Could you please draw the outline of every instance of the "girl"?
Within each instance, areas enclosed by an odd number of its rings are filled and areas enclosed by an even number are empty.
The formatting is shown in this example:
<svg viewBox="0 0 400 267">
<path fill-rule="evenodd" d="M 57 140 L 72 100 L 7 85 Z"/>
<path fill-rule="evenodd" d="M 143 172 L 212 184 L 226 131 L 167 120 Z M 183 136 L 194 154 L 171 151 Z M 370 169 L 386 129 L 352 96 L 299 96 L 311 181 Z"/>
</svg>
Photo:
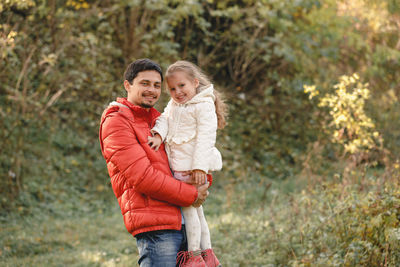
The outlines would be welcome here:
<svg viewBox="0 0 400 267">
<path fill-rule="evenodd" d="M 222 101 L 217 91 L 215 91 L 210 81 L 195 64 L 185 61 L 178 61 L 167 68 L 166 75 L 167 87 L 172 97 L 162 115 L 158 118 L 148 142 L 151 147 L 157 150 L 163 141 L 165 141 L 166 149 L 172 170 L 176 179 L 200 185 L 207 182 L 207 174 L 211 171 L 221 170 L 222 166 L 222 159 L 220 153 L 215 146 L 217 128 L 225 127 L 226 106 Z M 182 208 L 188 242 L 188 252 L 184 252 L 179 266 L 220 266 L 219 262 L 212 250 L 208 225 L 205 219 L 202 207 L 196 208 L 192 206 Z"/>
</svg>

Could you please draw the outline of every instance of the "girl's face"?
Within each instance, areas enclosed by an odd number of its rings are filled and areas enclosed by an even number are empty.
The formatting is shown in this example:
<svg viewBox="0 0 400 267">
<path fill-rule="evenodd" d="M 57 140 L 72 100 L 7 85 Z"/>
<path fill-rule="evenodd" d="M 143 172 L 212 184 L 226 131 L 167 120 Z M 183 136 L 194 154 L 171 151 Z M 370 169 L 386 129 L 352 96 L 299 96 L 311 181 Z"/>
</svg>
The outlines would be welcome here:
<svg viewBox="0 0 400 267">
<path fill-rule="evenodd" d="M 186 73 L 182 71 L 175 71 L 167 77 L 167 82 L 170 93 L 172 98 L 177 102 L 181 104 L 185 103 L 191 99 L 196 95 L 196 89 L 199 85 L 199 81 L 196 79 L 192 80 L 188 77 Z"/>
</svg>

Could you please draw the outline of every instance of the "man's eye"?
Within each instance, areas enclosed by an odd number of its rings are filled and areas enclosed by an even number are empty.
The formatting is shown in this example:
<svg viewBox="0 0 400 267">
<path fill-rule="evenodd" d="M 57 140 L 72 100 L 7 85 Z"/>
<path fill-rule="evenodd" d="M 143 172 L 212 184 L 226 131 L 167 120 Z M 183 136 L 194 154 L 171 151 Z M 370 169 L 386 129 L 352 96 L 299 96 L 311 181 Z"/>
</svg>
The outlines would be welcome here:
<svg viewBox="0 0 400 267">
<path fill-rule="evenodd" d="M 142 85 L 147 86 L 150 84 L 147 82 L 142 82 Z"/>
</svg>

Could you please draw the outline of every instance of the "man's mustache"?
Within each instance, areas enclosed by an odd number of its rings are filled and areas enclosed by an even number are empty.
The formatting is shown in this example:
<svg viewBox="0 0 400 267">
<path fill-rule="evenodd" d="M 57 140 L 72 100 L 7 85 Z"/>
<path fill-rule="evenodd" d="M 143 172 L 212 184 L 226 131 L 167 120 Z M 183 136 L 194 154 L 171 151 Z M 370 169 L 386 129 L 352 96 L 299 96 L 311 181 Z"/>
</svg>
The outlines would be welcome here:
<svg viewBox="0 0 400 267">
<path fill-rule="evenodd" d="M 146 97 L 150 96 L 157 97 L 157 94 L 149 92 L 145 93 L 143 93 L 142 96 Z"/>
</svg>

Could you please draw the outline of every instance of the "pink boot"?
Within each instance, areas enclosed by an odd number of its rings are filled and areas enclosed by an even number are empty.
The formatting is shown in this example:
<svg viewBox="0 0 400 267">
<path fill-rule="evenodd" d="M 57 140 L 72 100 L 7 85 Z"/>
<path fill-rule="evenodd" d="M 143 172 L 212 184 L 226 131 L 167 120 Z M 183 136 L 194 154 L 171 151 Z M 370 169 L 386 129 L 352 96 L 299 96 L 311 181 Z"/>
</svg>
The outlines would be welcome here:
<svg viewBox="0 0 400 267">
<path fill-rule="evenodd" d="M 178 253 L 177 258 L 177 262 L 179 267 L 208 267 L 205 263 L 202 257 L 202 252 L 200 251 L 182 251 Z"/>
<path fill-rule="evenodd" d="M 205 262 L 207 267 L 216 267 L 221 266 L 219 261 L 215 255 L 215 254 L 212 248 L 208 249 L 207 249 L 201 252 L 203 258 Z"/>
</svg>

